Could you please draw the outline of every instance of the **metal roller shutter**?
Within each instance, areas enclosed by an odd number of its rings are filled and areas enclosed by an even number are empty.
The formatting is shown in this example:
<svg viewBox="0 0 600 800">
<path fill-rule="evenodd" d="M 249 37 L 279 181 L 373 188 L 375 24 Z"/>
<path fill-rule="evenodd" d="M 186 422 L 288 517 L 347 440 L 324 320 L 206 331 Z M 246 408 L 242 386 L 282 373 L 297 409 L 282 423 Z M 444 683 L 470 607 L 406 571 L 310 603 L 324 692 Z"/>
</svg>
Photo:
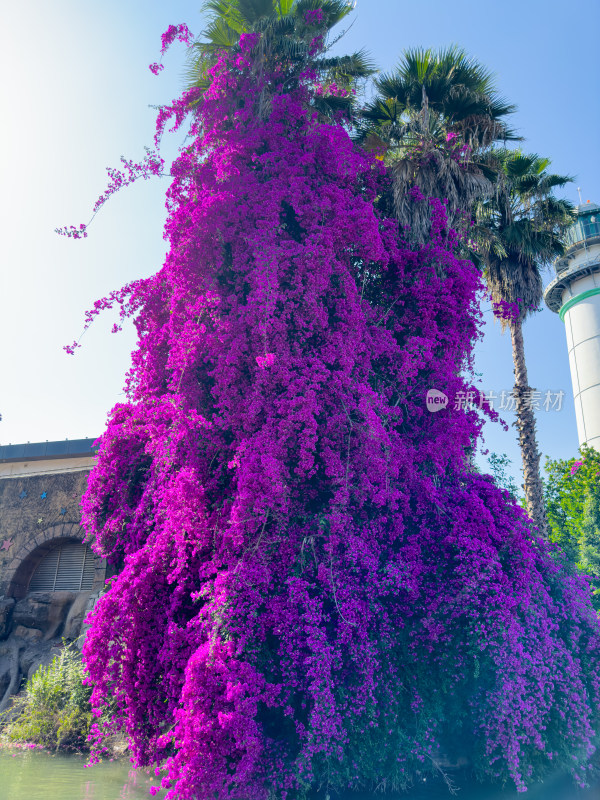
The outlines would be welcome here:
<svg viewBox="0 0 600 800">
<path fill-rule="evenodd" d="M 88 546 L 75 542 L 67 542 L 56 547 L 46 555 L 35 570 L 30 582 L 29 591 L 56 591 L 63 590 L 78 591 L 91 589 L 93 584 L 94 570 L 94 554 Z"/>
</svg>

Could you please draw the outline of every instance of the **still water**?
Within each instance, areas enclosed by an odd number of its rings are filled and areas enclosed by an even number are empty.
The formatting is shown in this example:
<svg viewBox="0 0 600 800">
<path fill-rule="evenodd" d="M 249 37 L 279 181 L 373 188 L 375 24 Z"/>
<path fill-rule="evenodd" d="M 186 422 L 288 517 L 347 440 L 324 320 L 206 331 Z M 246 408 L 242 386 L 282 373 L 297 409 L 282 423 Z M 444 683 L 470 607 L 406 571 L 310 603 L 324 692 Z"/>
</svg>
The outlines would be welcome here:
<svg viewBox="0 0 600 800">
<path fill-rule="evenodd" d="M 106 761 L 88 768 L 84 768 L 85 758 L 77 755 L 67 756 L 60 754 L 56 755 L 40 750 L 29 751 L 0 749 L 0 800 L 152 800 L 149 790 L 151 786 L 158 786 L 159 780 L 145 771 L 132 769 L 127 762 Z M 531 787 L 527 793 L 519 794 L 513 791 L 503 791 L 495 787 L 461 785 L 454 797 L 458 800 L 600 800 L 600 783 L 596 783 L 594 787 L 583 791 L 575 788 L 567 777 L 558 775 L 543 784 Z M 444 785 L 422 785 L 402 796 L 403 800 L 452 800 L 452 796 Z M 390 795 L 377 794 L 339 798 L 335 800 L 392 800 Z M 154 798 L 162 800 L 166 792 L 161 790 Z"/>
<path fill-rule="evenodd" d="M 149 790 L 151 786 L 159 786 L 159 780 L 144 771 L 132 769 L 127 761 L 106 761 L 85 769 L 86 758 L 78 755 L 56 755 L 40 750 L 20 750 L 0 749 L 0 800 L 152 800 Z M 162 800 L 166 792 L 162 791 L 155 795 L 155 800 Z"/>
</svg>

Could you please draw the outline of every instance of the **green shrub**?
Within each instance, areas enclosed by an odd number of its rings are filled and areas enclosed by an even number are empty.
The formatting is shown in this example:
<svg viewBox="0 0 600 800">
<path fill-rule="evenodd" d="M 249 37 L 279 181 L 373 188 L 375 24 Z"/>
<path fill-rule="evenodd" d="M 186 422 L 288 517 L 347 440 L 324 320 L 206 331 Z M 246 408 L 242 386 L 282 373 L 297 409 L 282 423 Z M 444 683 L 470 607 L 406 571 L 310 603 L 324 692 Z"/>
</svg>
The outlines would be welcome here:
<svg viewBox="0 0 600 800">
<path fill-rule="evenodd" d="M 550 540 L 559 544 L 567 557 L 577 570 L 587 575 L 590 579 L 593 605 L 600 613 L 600 453 L 594 449 L 584 445 L 581 449 L 579 459 L 572 458 L 567 460 L 546 460 L 545 501 L 550 531 Z"/>
<path fill-rule="evenodd" d="M 514 500 L 521 503 L 521 499 L 519 496 L 519 488 L 511 474 L 512 463 L 506 454 L 498 454 L 492 451 L 487 460 L 496 485 L 502 489 L 508 491 Z"/>
<path fill-rule="evenodd" d="M 84 672 L 79 651 L 71 644 L 65 647 L 49 666 L 41 666 L 27 683 L 24 693 L 16 699 L 11 708 L 0 717 L 0 735 L 3 740 L 14 742 L 21 741 L 34 742 L 47 747 L 78 750 L 86 748 L 88 735 L 92 718 L 90 703 L 91 687 L 83 685 Z"/>
</svg>

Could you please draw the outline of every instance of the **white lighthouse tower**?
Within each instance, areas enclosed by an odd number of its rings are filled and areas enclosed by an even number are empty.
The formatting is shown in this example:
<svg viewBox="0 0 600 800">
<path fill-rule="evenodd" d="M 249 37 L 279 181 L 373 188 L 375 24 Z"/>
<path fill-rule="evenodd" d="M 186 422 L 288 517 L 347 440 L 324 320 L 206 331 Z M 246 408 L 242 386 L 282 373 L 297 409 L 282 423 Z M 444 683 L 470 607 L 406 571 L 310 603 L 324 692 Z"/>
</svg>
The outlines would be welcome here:
<svg viewBox="0 0 600 800">
<path fill-rule="evenodd" d="M 574 396 L 579 445 L 588 444 L 600 451 L 600 206 L 589 202 L 577 206 L 577 220 L 568 232 L 566 253 L 555 262 L 556 276 L 545 289 L 544 298 L 549 308 L 558 314 L 565 324 L 569 359 Z"/>
</svg>

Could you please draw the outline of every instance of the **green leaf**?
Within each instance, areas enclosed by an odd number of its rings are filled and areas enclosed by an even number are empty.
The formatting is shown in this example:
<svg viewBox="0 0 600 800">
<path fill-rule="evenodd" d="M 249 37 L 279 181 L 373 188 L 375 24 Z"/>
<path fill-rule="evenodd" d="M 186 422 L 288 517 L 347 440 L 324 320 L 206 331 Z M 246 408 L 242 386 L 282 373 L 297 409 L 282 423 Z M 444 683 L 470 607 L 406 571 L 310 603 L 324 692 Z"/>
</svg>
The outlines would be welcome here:
<svg viewBox="0 0 600 800">
<path fill-rule="evenodd" d="M 290 13 L 294 4 L 295 0 L 277 0 L 277 10 L 279 15 L 284 16 Z"/>
<path fill-rule="evenodd" d="M 313 10 L 321 10 L 326 18 L 328 27 L 331 28 L 351 13 L 354 9 L 354 4 L 345 0 L 298 0 L 294 10 L 299 18 L 303 18 L 306 11 Z"/>
<path fill-rule="evenodd" d="M 236 0 L 237 5 L 241 16 L 249 28 L 253 27 L 260 19 L 271 16 L 275 13 L 275 9 L 273 0 Z"/>
<path fill-rule="evenodd" d="M 363 78 L 373 74 L 376 70 L 375 64 L 365 49 L 349 55 L 332 58 L 323 58 L 318 61 L 319 68 L 330 70 L 340 75 Z"/>
</svg>

